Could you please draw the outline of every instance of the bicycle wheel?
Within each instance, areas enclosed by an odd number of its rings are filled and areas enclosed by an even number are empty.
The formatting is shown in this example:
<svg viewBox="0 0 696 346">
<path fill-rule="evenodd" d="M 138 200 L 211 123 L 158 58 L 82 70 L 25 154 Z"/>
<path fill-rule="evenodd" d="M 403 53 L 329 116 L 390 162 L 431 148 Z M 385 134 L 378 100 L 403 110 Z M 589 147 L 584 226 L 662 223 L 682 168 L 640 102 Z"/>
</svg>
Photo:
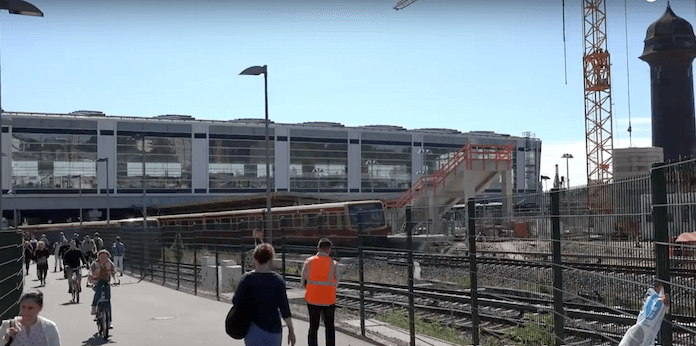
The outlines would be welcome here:
<svg viewBox="0 0 696 346">
<path fill-rule="evenodd" d="M 101 314 L 100 307 L 99 306 L 96 317 L 96 321 L 98 329 L 98 335 L 101 336 L 103 335 L 102 312 Z"/>
<path fill-rule="evenodd" d="M 100 318 L 99 319 L 101 323 L 100 328 L 102 336 L 102 338 L 106 340 L 108 338 L 109 334 L 109 330 L 107 314 L 104 304 L 100 305 L 99 314 Z"/>
</svg>

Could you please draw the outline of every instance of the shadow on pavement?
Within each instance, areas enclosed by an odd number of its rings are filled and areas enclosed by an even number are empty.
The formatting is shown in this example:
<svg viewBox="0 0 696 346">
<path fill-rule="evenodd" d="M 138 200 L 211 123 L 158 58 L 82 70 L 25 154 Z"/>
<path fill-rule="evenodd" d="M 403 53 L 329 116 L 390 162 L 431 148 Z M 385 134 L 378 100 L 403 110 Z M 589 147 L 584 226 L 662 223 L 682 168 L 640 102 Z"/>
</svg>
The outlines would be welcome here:
<svg viewBox="0 0 696 346">
<path fill-rule="evenodd" d="M 105 340 L 100 337 L 94 336 L 93 335 L 90 339 L 83 341 L 82 346 L 90 345 L 91 346 L 98 345 L 102 345 L 112 343 L 116 343 L 110 340 Z"/>
</svg>

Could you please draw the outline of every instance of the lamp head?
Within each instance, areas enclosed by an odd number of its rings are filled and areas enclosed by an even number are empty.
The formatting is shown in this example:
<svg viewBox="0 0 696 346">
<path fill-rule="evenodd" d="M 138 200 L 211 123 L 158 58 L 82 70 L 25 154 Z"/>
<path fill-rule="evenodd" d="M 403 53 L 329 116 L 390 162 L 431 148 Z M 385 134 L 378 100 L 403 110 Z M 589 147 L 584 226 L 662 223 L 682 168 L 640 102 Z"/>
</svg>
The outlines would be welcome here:
<svg viewBox="0 0 696 346">
<path fill-rule="evenodd" d="M 565 153 L 561 158 L 571 159 L 574 158 L 572 155 L 573 154 Z"/>
<path fill-rule="evenodd" d="M 2 0 L 0 3 L 0 9 L 7 9 L 9 13 L 14 14 L 32 16 L 36 16 L 43 17 L 43 12 L 36 7 L 32 4 L 25 1 L 19 0 Z"/>
<path fill-rule="evenodd" d="M 253 66 L 246 69 L 239 74 L 241 75 L 258 75 L 263 74 L 267 75 L 267 65 L 262 65 L 264 66 Z"/>
</svg>

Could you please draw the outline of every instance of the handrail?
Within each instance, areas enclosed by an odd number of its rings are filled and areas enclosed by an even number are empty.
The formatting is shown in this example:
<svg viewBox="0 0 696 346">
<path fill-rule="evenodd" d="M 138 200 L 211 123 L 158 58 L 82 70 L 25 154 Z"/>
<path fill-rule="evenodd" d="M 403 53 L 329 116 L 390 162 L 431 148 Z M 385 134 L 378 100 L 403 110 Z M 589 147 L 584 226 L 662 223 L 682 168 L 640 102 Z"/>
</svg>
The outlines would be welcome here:
<svg viewBox="0 0 696 346">
<path fill-rule="evenodd" d="M 473 160 L 481 160 L 485 170 L 485 160 L 493 160 L 496 164 L 496 169 L 499 162 L 506 162 L 508 171 L 510 169 L 512 158 L 511 154 L 513 147 L 512 141 L 509 145 L 493 145 L 473 144 L 469 142 L 461 148 L 439 169 L 429 176 L 421 176 L 411 188 L 403 193 L 397 200 L 392 200 L 385 203 L 387 208 L 401 208 L 421 198 L 426 187 L 426 183 L 430 182 L 435 194 L 441 183 L 443 188 L 446 178 L 452 171 L 456 174 L 456 170 L 462 162 L 466 162 L 466 170 L 473 170 Z"/>
</svg>

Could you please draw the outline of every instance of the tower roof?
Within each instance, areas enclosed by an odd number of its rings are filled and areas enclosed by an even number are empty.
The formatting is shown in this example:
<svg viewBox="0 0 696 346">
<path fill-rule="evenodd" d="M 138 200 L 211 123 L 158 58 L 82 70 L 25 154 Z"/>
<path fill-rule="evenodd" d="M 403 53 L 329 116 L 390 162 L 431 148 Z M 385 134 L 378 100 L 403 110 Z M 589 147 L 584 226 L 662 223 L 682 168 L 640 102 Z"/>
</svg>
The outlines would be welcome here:
<svg viewBox="0 0 696 346">
<path fill-rule="evenodd" d="M 692 58 L 696 51 L 696 38 L 694 35 L 693 29 L 690 23 L 682 18 L 676 15 L 668 4 L 665 12 L 660 18 L 649 26 L 646 35 L 644 50 L 641 59 L 645 60 L 646 56 L 652 53 L 660 52 L 684 50 L 691 51 Z"/>
</svg>

